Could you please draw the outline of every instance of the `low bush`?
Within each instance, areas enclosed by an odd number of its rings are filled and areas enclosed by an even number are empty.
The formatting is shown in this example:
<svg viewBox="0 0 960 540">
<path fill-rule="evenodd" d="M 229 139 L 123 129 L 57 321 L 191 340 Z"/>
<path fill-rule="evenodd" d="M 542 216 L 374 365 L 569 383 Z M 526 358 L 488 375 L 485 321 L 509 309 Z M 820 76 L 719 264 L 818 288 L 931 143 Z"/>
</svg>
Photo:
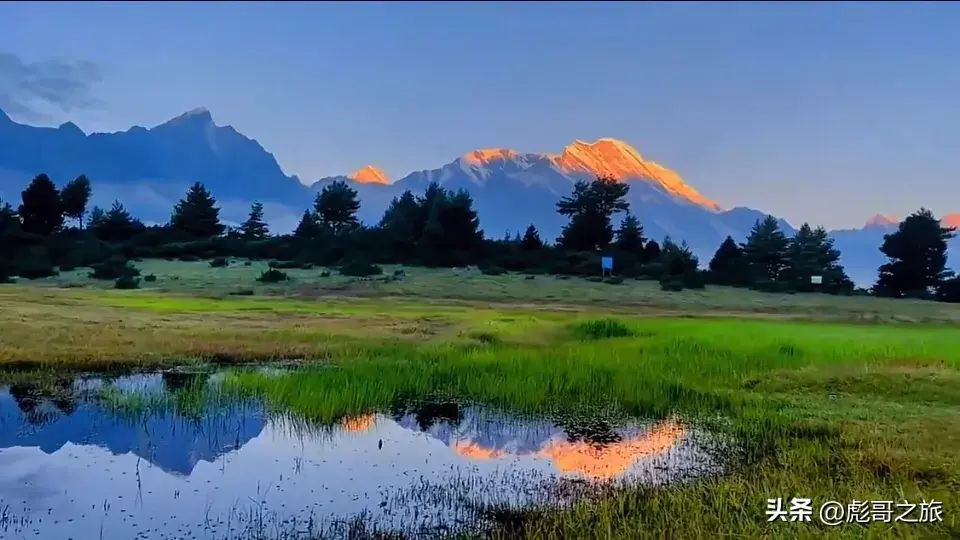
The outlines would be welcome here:
<svg viewBox="0 0 960 540">
<path fill-rule="evenodd" d="M 136 268 L 129 264 L 127 260 L 121 256 L 117 255 L 100 264 L 92 266 L 93 271 L 88 276 L 94 279 L 107 280 L 115 280 L 124 277 L 135 277 L 140 275 L 140 271 Z"/>
<path fill-rule="evenodd" d="M 493 276 L 497 276 L 506 274 L 508 272 L 504 268 L 494 265 L 484 265 L 479 268 L 483 275 Z"/>
<path fill-rule="evenodd" d="M 263 283 L 275 283 L 285 281 L 289 279 L 288 275 L 286 273 L 276 269 L 277 268 L 270 268 L 262 273 L 256 280 Z"/>
<path fill-rule="evenodd" d="M 114 287 L 116 289 L 135 289 L 139 288 L 140 279 L 130 275 L 124 275 L 115 280 Z"/>
<path fill-rule="evenodd" d="M 358 277 L 367 277 L 382 274 L 382 270 L 379 266 L 363 262 L 354 261 L 343 265 L 340 269 L 340 275 Z"/>
<path fill-rule="evenodd" d="M 147 274 L 149 275 L 144 276 L 143 280 L 146 282 L 155 282 L 157 278 L 154 274 Z"/>
<path fill-rule="evenodd" d="M 215 268 L 221 268 L 229 266 L 229 260 L 225 257 L 215 257 L 209 262 L 209 266 Z"/>
</svg>

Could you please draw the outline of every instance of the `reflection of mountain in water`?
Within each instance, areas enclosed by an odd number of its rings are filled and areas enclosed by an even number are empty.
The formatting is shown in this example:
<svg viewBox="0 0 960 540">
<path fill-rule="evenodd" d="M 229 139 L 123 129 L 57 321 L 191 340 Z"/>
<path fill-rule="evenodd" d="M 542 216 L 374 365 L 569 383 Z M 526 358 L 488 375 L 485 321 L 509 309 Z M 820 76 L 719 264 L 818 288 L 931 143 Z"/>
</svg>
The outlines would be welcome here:
<svg viewBox="0 0 960 540">
<path fill-rule="evenodd" d="M 60 398 L 55 402 L 48 397 L 42 398 L 20 386 L 6 391 L 0 387 L 0 449 L 18 447 L 36 447 L 48 454 L 57 453 L 66 443 L 101 446 L 116 455 L 131 453 L 172 474 L 189 475 L 200 461 L 214 462 L 217 458 L 240 447 L 259 435 L 265 426 L 265 419 L 258 408 L 247 406 L 218 411 L 198 419 L 189 419 L 170 413 L 153 415 L 138 419 L 126 419 L 110 413 L 94 403 L 83 401 L 78 403 Z"/>
<path fill-rule="evenodd" d="M 608 423 L 598 421 L 583 425 L 560 426 L 548 420 L 511 421 L 501 416 L 487 414 L 480 409 L 462 408 L 453 403 L 440 404 L 422 404 L 406 410 L 395 410 L 393 415 L 398 424 L 408 429 L 421 431 L 441 441 L 461 456 L 479 460 L 496 459 L 511 456 L 527 456 L 550 459 L 561 473 L 578 473 L 593 479 L 610 479 L 623 475 L 642 457 L 658 455 L 676 446 L 687 432 L 675 421 L 664 421 L 651 426 L 617 430 Z M 349 418 L 343 422 L 355 431 L 374 425 L 375 416 Z"/>
</svg>

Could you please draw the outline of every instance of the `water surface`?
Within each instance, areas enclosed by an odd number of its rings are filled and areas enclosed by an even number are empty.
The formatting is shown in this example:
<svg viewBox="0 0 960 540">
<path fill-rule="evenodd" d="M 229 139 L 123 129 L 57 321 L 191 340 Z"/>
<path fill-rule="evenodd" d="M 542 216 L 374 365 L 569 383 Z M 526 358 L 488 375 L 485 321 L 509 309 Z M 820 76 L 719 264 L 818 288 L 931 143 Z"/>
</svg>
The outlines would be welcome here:
<svg viewBox="0 0 960 540">
<path fill-rule="evenodd" d="M 239 538 L 264 531 L 275 536 L 330 527 L 338 521 L 362 515 L 368 525 L 411 532 L 460 529 L 483 525 L 479 511 L 488 505 L 563 505 L 601 484 L 674 482 L 717 471 L 717 464 L 705 451 L 705 435 L 675 420 L 611 424 L 600 421 L 574 426 L 547 419 L 515 418 L 484 408 L 453 403 L 422 402 L 382 413 L 344 418 L 334 426 L 314 427 L 289 415 L 269 414 L 257 403 L 238 403 L 212 410 L 195 419 L 169 411 L 136 415 L 122 414 L 92 397 L 104 385 L 147 391 L 179 390 L 189 379 L 177 376 L 141 375 L 110 381 L 94 379 L 71 381 L 41 391 L 27 384 L 0 388 L 0 537 L 62 540 L 66 538 Z"/>
</svg>

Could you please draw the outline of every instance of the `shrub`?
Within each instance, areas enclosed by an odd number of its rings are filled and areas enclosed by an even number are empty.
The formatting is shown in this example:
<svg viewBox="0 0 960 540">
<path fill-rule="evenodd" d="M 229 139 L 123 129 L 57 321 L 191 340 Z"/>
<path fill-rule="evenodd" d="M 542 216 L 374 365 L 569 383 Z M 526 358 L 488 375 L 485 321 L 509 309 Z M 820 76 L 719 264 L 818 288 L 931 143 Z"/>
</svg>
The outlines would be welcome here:
<svg viewBox="0 0 960 540">
<path fill-rule="evenodd" d="M 75 265 L 71 263 L 66 263 L 59 266 L 59 271 L 63 272 L 67 272 L 72 271 L 76 269 Z"/>
<path fill-rule="evenodd" d="M 143 280 L 146 282 L 155 282 L 157 278 L 154 274 L 147 274 L 149 275 L 144 276 Z"/>
<path fill-rule="evenodd" d="M 314 267 L 313 263 L 302 263 L 304 264 L 300 265 L 300 268 L 306 270 L 312 269 Z"/>
<path fill-rule="evenodd" d="M 501 267 L 494 265 L 485 265 L 479 268 L 483 275 L 496 276 L 503 275 L 507 273 L 507 271 Z"/>
<path fill-rule="evenodd" d="M 534 280 L 535 278 L 535 276 L 533 275 L 526 275 L 524 279 L 527 280 Z"/>
<path fill-rule="evenodd" d="M 128 263 L 126 259 L 121 256 L 114 256 L 104 262 L 93 266 L 93 272 L 89 273 L 89 277 L 94 279 L 109 280 L 115 280 L 124 277 L 135 277 L 140 275 L 140 271 Z"/>
<path fill-rule="evenodd" d="M 18 260 L 17 274 L 21 277 L 28 279 L 39 279 L 54 276 L 59 273 L 53 264 L 48 250 L 41 246 L 33 246 Z"/>
<path fill-rule="evenodd" d="M 750 289 L 761 292 L 772 293 L 778 293 L 791 294 L 795 293 L 789 282 L 783 281 L 761 280 L 754 283 L 750 288 Z"/>
<path fill-rule="evenodd" d="M 619 320 L 613 319 L 600 319 L 598 320 L 590 320 L 579 323 L 574 328 L 574 333 L 582 338 L 591 339 L 596 339 L 617 338 L 635 336 L 636 332 Z"/>
<path fill-rule="evenodd" d="M 677 279 L 666 279 L 660 281 L 660 286 L 663 291 L 674 292 L 681 292 L 684 288 L 683 282 Z"/>
<path fill-rule="evenodd" d="M 271 260 L 268 264 L 269 268 L 282 269 L 295 269 L 300 268 L 303 264 L 293 261 L 283 261 Z"/>
<path fill-rule="evenodd" d="M 284 272 L 281 271 L 274 268 L 270 268 L 262 273 L 256 280 L 263 283 L 275 283 L 285 281 L 289 279 L 288 275 Z"/>
<path fill-rule="evenodd" d="M 250 261 L 246 261 L 242 264 L 247 267 L 252 266 L 252 262 Z"/>
<path fill-rule="evenodd" d="M 359 277 L 365 277 L 382 274 L 382 270 L 379 266 L 363 262 L 358 262 L 354 261 L 343 265 L 340 269 L 341 275 Z"/>
<path fill-rule="evenodd" d="M 331 273 L 328 271 L 323 271 L 320 273 L 320 277 L 330 277 Z"/>
<path fill-rule="evenodd" d="M 240 289 L 242 290 L 233 291 L 228 293 L 229 295 L 238 296 L 251 296 L 255 294 L 255 292 L 251 289 Z"/>
<path fill-rule="evenodd" d="M 684 288 L 695 289 L 706 289 L 707 273 L 700 271 L 694 271 L 683 275 L 681 278 Z"/>
<path fill-rule="evenodd" d="M 139 278 L 134 277 L 130 275 L 124 275 L 115 280 L 114 288 L 119 289 L 135 289 L 139 288 Z"/>
<path fill-rule="evenodd" d="M 600 276 L 589 276 L 584 279 L 589 282 L 598 283 L 602 282 L 604 278 Z"/>
<path fill-rule="evenodd" d="M 198 256 L 194 255 L 183 255 L 178 258 L 179 261 L 186 262 L 195 262 L 200 260 Z"/>
<path fill-rule="evenodd" d="M 406 275 L 404 270 L 402 269 L 398 269 L 393 272 L 393 276 L 396 277 L 403 277 Z"/>
<path fill-rule="evenodd" d="M 210 261 L 209 264 L 210 267 L 218 268 L 229 267 L 229 262 L 226 257 L 216 257 Z"/>
<path fill-rule="evenodd" d="M 617 276 L 611 276 L 604 280 L 605 283 L 614 285 L 621 284 L 624 282 L 624 281 L 623 277 Z"/>
</svg>

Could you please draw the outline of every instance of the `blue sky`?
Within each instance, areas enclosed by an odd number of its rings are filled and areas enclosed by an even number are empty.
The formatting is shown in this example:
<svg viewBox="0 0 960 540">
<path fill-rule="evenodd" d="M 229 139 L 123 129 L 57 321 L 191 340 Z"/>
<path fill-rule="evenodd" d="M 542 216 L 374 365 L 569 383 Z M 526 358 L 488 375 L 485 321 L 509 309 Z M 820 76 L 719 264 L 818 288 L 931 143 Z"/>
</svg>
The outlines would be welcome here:
<svg viewBox="0 0 960 540">
<path fill-rule="evenodd" d="M 87 95 L 64 110 L 35 101 L 32 115 L 10 115 L 40 126 L 72 120 L 87 131 L 120 131 L 134 124 L 151 126 L 200 105 L 210 109 L 218 125 L 230 124 L 274 153 L 285 171 L 309 181 L 375 164 L 396 179 L 413 170 L 437 167 L 474 148 L 505 147 L 534 152 L 558 152 L 576 138 L 620 137 L 643 155 L 677 170 L 686 181 L 725 206 L 751 205 L 798 223 L 805 220 L 833 227 L 858 226 L 877 211 L 902 216 L 924 205 L 941 214 L 960 210 L 960 4 L 834 3 L 449 3 L 22 3 L 0 3 L 0 53 L 12 54 L 25 64 L 59 58 L 85 62 L 97 76 L 88 78 Z"/>
</svg>

